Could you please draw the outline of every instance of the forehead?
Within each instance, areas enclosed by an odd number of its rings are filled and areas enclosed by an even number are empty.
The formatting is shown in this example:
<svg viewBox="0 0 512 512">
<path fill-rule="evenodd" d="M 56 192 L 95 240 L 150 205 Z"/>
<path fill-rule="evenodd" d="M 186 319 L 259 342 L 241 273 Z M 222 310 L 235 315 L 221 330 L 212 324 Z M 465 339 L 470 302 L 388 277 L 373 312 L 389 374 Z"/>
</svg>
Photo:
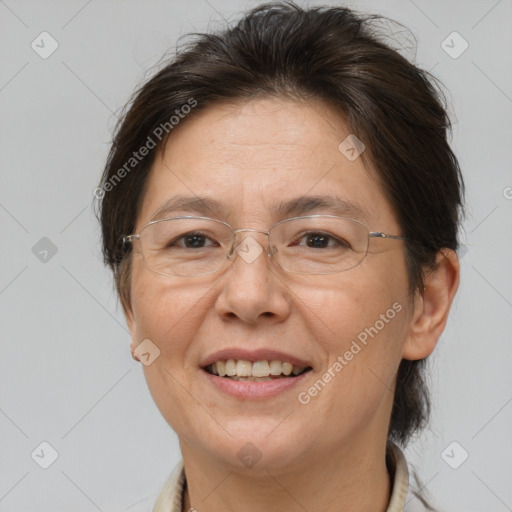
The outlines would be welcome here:
<svg viewBox="0 0 512 512">
<path fill-rule="evenodd" d="M 274 98 L 263 98 L 244 102 L 226 103 L 209 107 L 186 120 L 171 133 L 164 151 L 159 153 L 150 172 L 138 224 L 140 226 L 158 217 L 182 213 L 207 213 L 210 206 L 210 216 L 229 221 L 246 218 L 263 224 L 301 213 L 301 208 L 293 208 L 298 204 L 311 212 L 330 209 L 330 213 L 343 214 L 370 223 L 379 218 L 394 223 L 392 209 L 372 174 L 366 169 L 361 158 L 351 160 L 338 147 L 351 133 L 341 115 L 326 104 L 319 102 L 295 102 Z"/>
</svg>

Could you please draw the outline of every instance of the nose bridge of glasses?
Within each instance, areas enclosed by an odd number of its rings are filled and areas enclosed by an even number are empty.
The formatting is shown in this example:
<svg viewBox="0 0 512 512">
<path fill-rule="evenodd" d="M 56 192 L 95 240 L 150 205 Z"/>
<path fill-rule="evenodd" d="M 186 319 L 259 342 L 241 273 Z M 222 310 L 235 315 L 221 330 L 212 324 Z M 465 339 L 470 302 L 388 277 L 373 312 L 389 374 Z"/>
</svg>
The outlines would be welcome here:
<svg viewBox="0 0 512 512">
<path fill-rule="evenodd" d="M 268 238 L 269 232 L 269 231 L 255 229 L 249 228 L 242 228 L 244 229 L 239 229 L 233 230 L 233 232 L 236 236 L 239 233 L 245 232 L 260 233 L 266 234 Z"/>
<path fill-rule="evenodd" d="M 269 246 L 268 241 L 263 244 L 254 237 L 252 237 L 252 233 L 260 233 L 266 235 L 267 241 L 269 236 L 270 232 L 263 230 L 247 228 L 232 230 L 234 237 L 234 242 L 231 250 L 228 256 L 229 257 L 233 256 L 234 251 L 239 252 L 240 249 L 247 245 L 246 243 L 249 238 L 251 238 L 254 240 L 251 244 L 256 244 L 260 246 L 263 250 L 270 257 L 271 250 Z M 239 233 L 249 233 L 245 236 L 239 237 Z"/>
</svg>

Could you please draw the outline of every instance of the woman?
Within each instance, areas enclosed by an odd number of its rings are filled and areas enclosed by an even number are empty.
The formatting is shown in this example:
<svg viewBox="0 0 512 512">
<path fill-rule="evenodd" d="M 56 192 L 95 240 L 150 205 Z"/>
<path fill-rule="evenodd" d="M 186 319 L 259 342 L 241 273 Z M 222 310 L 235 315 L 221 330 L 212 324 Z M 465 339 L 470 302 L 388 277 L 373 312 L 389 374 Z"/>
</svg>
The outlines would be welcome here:
<svg viewBox="0 0 512 512">
<path fill-rule="evenodd" d="M 422 428 L 428 418 L 428 397 L 423 378 L 424 364 L 445 326 L 458 283 L 457 234 L 463 186 L 458 163 L 447 142 L 448 118 L 437 93 L 424 73 L 380 41 L 372 24 L 375 17 L 363 17 L 346 8 L 302 9 L 290 3 L 261 5 L 223 33 L 201 35 L 140 89 L 119 125 L 102 180 L 101 219 L 105 260 L 112 270 L 131 334 L 132 357 L 142 362 L 148 386 L 162 415 L 178 435 L 183 459 L 171 474 L 155 505 L 154 512 L 209 511 L 386 511 L 417 510 L 421 503 L 408 488 L 407 464 L 398 445 L 405 446 L 412 433 Z"/>
</svg>

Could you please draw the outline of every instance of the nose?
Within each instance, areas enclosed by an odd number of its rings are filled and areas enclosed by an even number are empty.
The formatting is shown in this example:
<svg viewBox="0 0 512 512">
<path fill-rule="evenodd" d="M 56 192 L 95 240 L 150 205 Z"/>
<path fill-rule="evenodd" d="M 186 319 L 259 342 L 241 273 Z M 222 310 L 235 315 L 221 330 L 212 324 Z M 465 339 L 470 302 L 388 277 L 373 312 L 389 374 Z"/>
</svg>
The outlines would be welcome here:
<svg viewBox="0 0 512 512">
<path fill-rule="evenodd" d="M 263 319 L 267 322 L 281 322 L 289 316 L 290 310 L 290 295 L 277 267 L 273 263 L 268 246 L 268 239 L 265 232 L 250 229 L 251 233 L 240 236 L 236 243 L 230 257 L 234 259 L 228 271 L 221 280 L 222 286 L 215 305 L 216 312 L 224 319 L 238 319 L 247 323 L 255 323 Z"/>
</svg>

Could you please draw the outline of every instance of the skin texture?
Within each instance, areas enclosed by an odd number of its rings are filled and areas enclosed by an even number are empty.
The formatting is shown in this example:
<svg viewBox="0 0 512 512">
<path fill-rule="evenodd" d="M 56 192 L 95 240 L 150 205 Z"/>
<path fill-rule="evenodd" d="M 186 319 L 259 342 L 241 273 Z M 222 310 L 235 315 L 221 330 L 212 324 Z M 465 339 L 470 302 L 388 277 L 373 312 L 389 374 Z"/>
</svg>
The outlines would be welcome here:
<svg viewBox="0 0 512 512">
<path fill-rule="evenodd" d="M 250 265 L 238 256 L 226 272 L 193 278 L 160 276 L 147 268 L 135 242 L 132 265 L 131 302 L 125 310 L 132 337 L 132 352 L 147 337 L 160 348 L 160 356 L 144 370 L 149 389 L 162 415 L 179 436 L 188 482 L 184 510 L 194 507 L 199 511 L 311 511 L 384 511 L 389 500 L 390 484 L 385 462 L 385 450 L 396 374 L 401 358 L 417 359 L 429 356 L 443 330 L 460 275 L 456 254 L 448 250 L 439 253 L 437 270 L 427 276 L 425 293 L 409 296 L 403 242 L 372 239 L 366 259 L 355 269 L 333 275 L 307 276 L 288 274 L 263 255 Z M 364 167 L 361 157 L 351 163 L 337 148 L 350 132 L 341 116 L 323 103 L 301 103 L 269 98 L 213 106 L 184 121 L 174 132 L 152 167 L 135 230 L 139 232 L 164 202 L 176 194 L 207 196 L 225 204 L 225 220 L 235 228 L 267 229 L 280 219 L 269 214 L 273 203 L 306 195 L 336 195 L 355 204 L 365 212 L 368 229 L 398 235 L 402 234 L 392 207 L 372 174 Z M 308 361 L 313 368 L 299 388 L 265 400 L 242 401 L 221 393 L 212 386 L 198 365 L 205 356 L 229 347 L 277 349 Z M 346 351 L 360 332 L 374 324 L 397 302 L 403 307 L 307 406 L 298 402 L 297 393 L 308 389 Z M 248 469 L 236 454 L 249 441 L 262 453 L 258 464 Z M 242 233 L 243 237 L 251 235 L 265 248 L 268 240 L 264 234 Z M 194 211 L 179 211 L 175 215 L 201 215 Z"/>
</svg>

